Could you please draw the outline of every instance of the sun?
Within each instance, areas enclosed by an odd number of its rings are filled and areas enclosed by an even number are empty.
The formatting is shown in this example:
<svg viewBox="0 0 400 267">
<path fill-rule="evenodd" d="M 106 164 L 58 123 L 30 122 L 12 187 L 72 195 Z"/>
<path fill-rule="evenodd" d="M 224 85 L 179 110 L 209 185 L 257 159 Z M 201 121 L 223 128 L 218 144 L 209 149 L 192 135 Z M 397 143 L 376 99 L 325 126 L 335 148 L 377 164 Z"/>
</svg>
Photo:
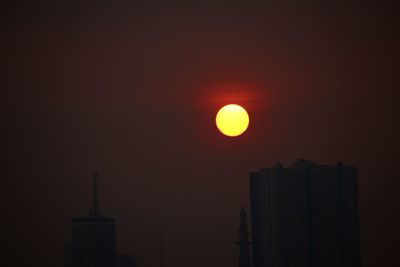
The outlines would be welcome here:
<svg viewBox="0 0 400 267">
<path fill-rule="evenodd" d="M 240 135 L 245 132 L 248 127 L 249 123 L 249 116 L 247 112 L 244 108 L 239 105 L 235 104 L 229 104 L 222 107 L 218 112 L 216 116 L 216 125 L 220 132 L 225 135 L 231 137 L 235 137 Z"/>
</svg>

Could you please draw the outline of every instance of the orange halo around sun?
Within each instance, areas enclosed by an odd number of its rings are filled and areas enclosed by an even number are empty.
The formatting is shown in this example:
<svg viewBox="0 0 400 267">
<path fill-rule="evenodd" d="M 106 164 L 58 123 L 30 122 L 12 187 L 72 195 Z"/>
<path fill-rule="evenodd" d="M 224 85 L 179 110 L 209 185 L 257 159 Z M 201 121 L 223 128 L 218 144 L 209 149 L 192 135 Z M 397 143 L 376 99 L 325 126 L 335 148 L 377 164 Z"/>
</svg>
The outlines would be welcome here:
<svg viewBox="0 0 400 267">
<path fill-rule="evenodd" d="M 227 136 L 231 137 L 235 137 L 240 135 L 245 132 L 248 127 L 249 123 L 249 116 L 247 112 L 244 108 L 239 105 L 235 104 L 230 104 L 222 107 L 218 112 L 216 116 L 216 123 L 217 127 L 221 133 Z"/>
</svg>

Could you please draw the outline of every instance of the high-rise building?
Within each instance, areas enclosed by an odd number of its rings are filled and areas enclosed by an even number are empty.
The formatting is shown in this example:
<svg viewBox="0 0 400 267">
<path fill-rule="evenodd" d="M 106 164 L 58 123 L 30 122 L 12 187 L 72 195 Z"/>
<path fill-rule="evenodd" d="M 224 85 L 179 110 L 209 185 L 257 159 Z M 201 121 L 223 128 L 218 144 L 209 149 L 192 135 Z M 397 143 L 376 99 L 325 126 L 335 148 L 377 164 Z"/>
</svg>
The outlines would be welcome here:
<svg viewBox="0 0 400 267">
<path fill-rule="evenodd" d="M 250 173 L 250 186 L 253 264 L 257 267 L 360 267 L 360 252 L 358 206 L 357 173 L 356 168 L 339 163 L 335 166 L 320 165 L 306 160 L 297 160 L 288 169 L 279 164 Z"/>
<path fill-rule="evenodd" d="M 66 264 L 72 262 L 67 258 L 72 256 L 72 261 L 73 267 L 115 267 L 116 263 L 116 236 L 115 223 L 114 219 L 103 216 L 100 211 L 98 203 L 97 190 L 97 174 L 93 174 L 93 206 L 88 215 L 88 216 L 72 220 L 72 242 L 65 247 L 66 255 Z"/>
</svg>

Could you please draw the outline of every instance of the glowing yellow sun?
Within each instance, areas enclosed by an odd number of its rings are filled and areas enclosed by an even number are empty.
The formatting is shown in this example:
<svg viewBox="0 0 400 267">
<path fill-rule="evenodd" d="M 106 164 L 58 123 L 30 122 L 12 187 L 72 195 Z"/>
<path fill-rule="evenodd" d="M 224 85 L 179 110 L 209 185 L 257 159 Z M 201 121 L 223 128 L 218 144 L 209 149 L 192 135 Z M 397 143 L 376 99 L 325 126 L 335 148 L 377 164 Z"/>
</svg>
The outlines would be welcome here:
<svg viewBox="0 0 400 267">
<path fill-rule="evenodd" d="M 242 107 L 238 105 L 234 104 L 226 105 L 219 110 L 216 116 L 216 123 L 217 127 L 221 133 L 227 136 L 232 137 L 238 136 L 242 134 L 248 128 L 249 122 L 249 116 L 246 110 Z"/>
</svg>

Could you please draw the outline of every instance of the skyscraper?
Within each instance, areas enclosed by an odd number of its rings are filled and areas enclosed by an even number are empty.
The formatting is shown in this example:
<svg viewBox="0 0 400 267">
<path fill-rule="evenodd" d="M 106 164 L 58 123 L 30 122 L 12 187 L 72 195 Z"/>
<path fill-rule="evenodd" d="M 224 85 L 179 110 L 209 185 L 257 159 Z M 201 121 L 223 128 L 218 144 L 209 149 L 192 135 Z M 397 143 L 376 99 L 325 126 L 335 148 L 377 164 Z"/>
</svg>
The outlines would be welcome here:
<svg viewBox="0 0 400 267">
<path fill-rule="evenodd" d="M 251 214 L 254 267 L 361 267 L 360 258 L 357 175 L 356 168 L 339 163 L 335 167 L 317 164 L 306 160 L 297 160 L 288 169 L 279 164 L 250 173 Z"/>
<path fill-rule="evenodd" d="M 114 219 L 106 217 L 102 215 L 98 204 L 97 187 L 97 174 L 93 174 L 93 206 L 88 216 L 72 220 L 72 237 L 71 248 L 66 247 L 66 252 L 72 250 L 70 257 L 72 256 L 72 261 L 73 267 L 115 267 L 116 261 L 116 232 Z M 67 259 L 68 255 L 66 255 L 66 262 L 72 262 Z"/>
</svg>

